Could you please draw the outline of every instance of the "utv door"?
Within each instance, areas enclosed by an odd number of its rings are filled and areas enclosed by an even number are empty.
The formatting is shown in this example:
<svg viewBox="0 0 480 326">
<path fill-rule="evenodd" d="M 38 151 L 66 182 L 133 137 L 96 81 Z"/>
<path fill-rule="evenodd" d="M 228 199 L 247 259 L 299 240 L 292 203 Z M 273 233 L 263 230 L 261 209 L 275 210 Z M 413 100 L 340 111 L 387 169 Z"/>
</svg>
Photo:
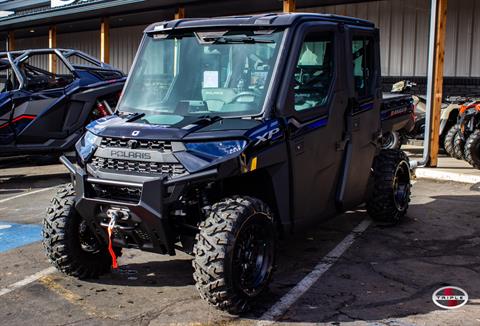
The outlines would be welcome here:
<svg viewBox="0 0 480 326">
<path fill-rule="evenodd" d="M 380 118 L 381 95 L 380 82 L 380 71 L 378 29 L 365 29 L 347 28 L 348 42 L 346 65 L 349 70 L 346 75 L 349 76 L 350 95 L 349 106 L 345 116 L 346 122 L 346 147 L 343 176 L 339 192 L 339 204 L 344 209 L 351 209 L 364 202 L 368 183 L 370 177 L 373 160 L 377 149 L 376 145 L 380 134 L 381 123 Z"/>
<path fill-rule="evenodd" d="M 287 97 L 283 110 L 288 122 L 288 140 L 291 168 L 292 185 L 291 194 L 294 218 L 296 224 L 318 219 L 327 216 L 335 211 L 335 193 L 343 155 L 340 146 L 344 127 L 343 118 L 347 103 L 345 99 L 346 95 L 343 67 L 342 63 L 344 44 L 344 37 L 336 23 L 308 23 L 301 26 L 295 36 L 285 75 L 289 76 L 286 82 L 288 86 L 286 93 Z"/>
</svg>

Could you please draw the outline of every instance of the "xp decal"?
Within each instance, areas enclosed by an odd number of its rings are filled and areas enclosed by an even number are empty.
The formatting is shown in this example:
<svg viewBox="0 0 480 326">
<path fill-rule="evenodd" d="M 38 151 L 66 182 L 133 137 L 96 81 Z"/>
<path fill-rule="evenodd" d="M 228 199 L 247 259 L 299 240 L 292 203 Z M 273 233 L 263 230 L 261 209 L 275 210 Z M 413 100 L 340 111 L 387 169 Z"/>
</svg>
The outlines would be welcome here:
<svg viewBox="0 0 480 326">
<path fill-rule="evenodd" d="M 254 141 L 254 146 L 257 146 L 261 144 L 269 141 L 273 141 L 282 137 L 283 135 L 281 130 L 279 120 L 267 121 L 264 125 L 257 128 L 250 132 L 248 136 Z"/>
</svg>

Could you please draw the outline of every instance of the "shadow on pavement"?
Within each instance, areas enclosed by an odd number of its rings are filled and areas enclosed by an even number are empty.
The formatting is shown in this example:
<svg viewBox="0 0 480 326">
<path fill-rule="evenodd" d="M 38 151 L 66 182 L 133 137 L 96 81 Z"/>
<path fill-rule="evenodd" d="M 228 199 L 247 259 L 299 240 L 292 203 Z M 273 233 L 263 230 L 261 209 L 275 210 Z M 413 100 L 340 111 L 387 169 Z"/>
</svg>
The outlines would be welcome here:
<svg viewBox="0 0 480 326">
<path fill-rule="evenodd" d="M 173 286 L 177 287 L 193 285 L 194 283 L 192 276 L 193 273 L 191 260 L 179 259 L 177 260 L 155 261 L 150 261 L 143 263 L 134 263 L 123 265 L 120 264 L 119 269 L 115 270 L 111 273 L 96 279 L 85 280 L 85 281 L 98 284 L 118 285 L 125 286 L 137 286 L 142 287 L 149 286 L 154 287 Z"/>
<path fill-rule="evenodd" d="M 467 291 L 471 299 L 480 299 L 480 256 L 478 252 L 480 245 L 480 196 L 433 196 L 428 203 L 412 205 L 409 212 L 409 218 L 396 227 L 383 227 L 373 224 L 340 260 L 282 317 L 281 321 L 296 322 L 313 322 L 376 321 L 425 314 L 442 309 L 433 304 L 432 299 L 433 292 L 443 286 L 457 286 Z M 263 312 L 259 311 L 249 318 L 255 319 L 260 317 Z M 467 320 L 468 316 L 459 311 L 458 315 Z M 466 305 L 471 309 L 475 309 L 471 303 Z"/>
</svg>

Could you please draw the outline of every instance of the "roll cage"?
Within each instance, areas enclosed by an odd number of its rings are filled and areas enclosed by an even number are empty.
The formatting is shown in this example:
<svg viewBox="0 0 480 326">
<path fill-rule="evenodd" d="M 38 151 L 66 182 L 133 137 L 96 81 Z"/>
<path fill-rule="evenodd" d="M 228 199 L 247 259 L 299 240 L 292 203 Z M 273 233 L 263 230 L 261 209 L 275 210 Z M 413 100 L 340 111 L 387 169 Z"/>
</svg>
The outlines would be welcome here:
<svg viewBox="0 0 480 326">
<path fill-rule="evenodd" d="M 7 61 L 14 72 L 19 86 L 13 89 L 23 89 L 26 85 L 26 79 L 19 66 L 23 63 L 30 57 L 33 55 L 43 54 L 50 55 L 56 55 L 70 72 L 72 73 L 75 78 L 79 78 L 77 71 L 81 69 L 84 70 L 106 70 L 110 71 L 112 70 L 117 71 L 117 70 L 110 65 L 100 61 L 97 59 L 81 51 L 72 49 L 63 49 L 57 48 L 55 49 L 32 49 L 4 52 L 0 52 L 0 60 Z M 37 73 L 47 75 L 55 75 L 55 74 L 37 67 L 29 66 L 29 69 Z M 75 57 L 89 64 L 78 64 L 73 61 L 74 56 Z M 118 72 L 124 75 L 119 70 Z"/>
</svg>

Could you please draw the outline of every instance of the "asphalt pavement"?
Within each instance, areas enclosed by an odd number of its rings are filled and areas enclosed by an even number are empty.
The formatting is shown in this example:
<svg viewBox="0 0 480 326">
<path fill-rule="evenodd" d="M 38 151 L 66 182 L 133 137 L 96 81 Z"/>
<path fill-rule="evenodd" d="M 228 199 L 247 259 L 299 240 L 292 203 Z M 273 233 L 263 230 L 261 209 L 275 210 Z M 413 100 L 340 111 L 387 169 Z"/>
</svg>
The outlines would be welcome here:
<svg viewBox="0 0 480 326">
<path fill-rule="evenodd" d="M 57 185 L 70 181 L 63 166 L 43 158 L 20 158 L 16 161 L 0 161 L 0 307 L 0 325 L 153 325 L 182 324 L 255 325 L 269 322 L 266 317 L 275 311 L 275 322 L 288 324 L 369 325 L 480 325 L 480 257 L 478 253 L 480 245 L 480 193 L 474 185 L 418 180 L 414 185 L 411 205 L 405 222 L 395 227 L 387 227 L 371 222 L 363 210 L 345 213 L 327 221 L 321 221 L 308 231 L 300 232 L 281 241 L 273 283 L 268 292 L 256 303 L 251 312 L 242 317 L 225 314 L 211 307 L 200 298 L 193 284 L 191 257 L 182 253 L 172 257 L 127 249 L 119 261 L 120 269 L 97 279 L 79 281 L 53 270 L 45 257 L 40 240 L 40 223 Z M 458 286 L 469 293 L 469 302 L 463 307 L 453 310 L 443 310 L 432 303 L 432 295 L 435 290 L 446 285 Z M 358 225 L 363 225 L 367 229 L 357 232 Z M 297 285 L 305 284 L 305 280 L 310 281 L 308 288 Z M 286 301 L 289 305 L 278 305 Z"/>
</svg>

